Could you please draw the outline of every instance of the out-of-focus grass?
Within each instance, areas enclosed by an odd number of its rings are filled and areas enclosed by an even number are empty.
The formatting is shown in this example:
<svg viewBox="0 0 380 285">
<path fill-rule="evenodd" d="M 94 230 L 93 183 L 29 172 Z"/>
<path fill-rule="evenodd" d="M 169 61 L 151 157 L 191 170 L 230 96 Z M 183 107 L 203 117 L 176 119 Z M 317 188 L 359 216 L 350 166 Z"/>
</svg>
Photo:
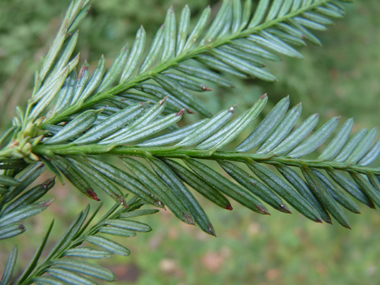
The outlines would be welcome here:
<svg viewBox="0 0 380 285">
<path fill-rule="evenodd" d="M 285 215 L 271 210 L 272 216 L 260 216 L 240 207 L 235 203 L 233 213 L 218 208 L 200 198 L 216 229 L 219 238 L 209 237 L 196 228 L 182 224 L 167 212 L 139 219 L 153 226 L 153 232 L 120 241 L 132 250 L 132 255 L 126 258 L 116 257 L 101 263 L 117 272 L 120 284 L 378 284 L 380 279 L 379 267 L 380 245 L 378 241 L 380 237 L 380 214 L 361 205 L 362 215 L 347 214 L 353 227 L 351 231 L 337 225 L 315 224 L 297 214 Z M 280 81 L 271 85 L 255 81 L 236 82 L 237 89 L 227 90 L 217 89 L 211 94 L 203 97 L 215 111 L 240 101 L 242 109 L 247 108 L 266 91 L 270 96 L 272 105 L 287 94 L 291 95 L 292 104 L 303 102 L 305 117 L 316 111 L 320 113 L 322 123 L 333 116 L 342 114 L 343 118 L 355 117 L 355 128 L 376 126 L 379 122 L 380 96 L 380 49 L 379 19 L 380 4 L 377 0 L 360 1 L 348 6 L 346 19 L 339 20 L 326 32 L 318 34 L 325 47 L 310 46 L 301 50 L 306 60 L 285 59 L 280 63 L 272 63 L 269 67 Z M 3 82 L 0 97 L 8 94 L 6 109 L 11 111 L 19 98 L 28 97 L 29 82 L 23 73 L 30 74 L 38 57 L 42 55 L 48 39 L 53 35 L 59 21 L 56 17 L 63 12 L 68 1 L 1 1 L 0 42 L 0 54 L 4 63 L 0 67 L 0 78 Z M 169 1 L 103 1 L 95 0 L 92 12 L 82 26 L 78 51 L 82 50 L 82 58 L 88 58 L 93 65 L 101 53 L 114 57 L 127 38 L 131 39 L 140 23 L 144 24 L 151 37 L 164 19 L 165 10 L 172 1 L 178 11 L 185 0 Z M 46 212 L 25 222 L 27 232 L 20 236 L 0 243 L 0 264 L 4 263 L 13 245 L 18 243 L 20 255 L 18 270 L 25 267 L 53 217 L 57 219 L 49 248 L 77 214 L 89 201 L 71 188 L 58 185 L 49 193 L 57 199 Z M 205 1 L 189 1 L 190 8 L 196 13 L 206 5 Z M 113 204 L 104 196 L 105 210 Z M 2 118 L 1 126 L 7 124 Z M 24 89 L 19 88 L 24 81 Z"/>
</svg>

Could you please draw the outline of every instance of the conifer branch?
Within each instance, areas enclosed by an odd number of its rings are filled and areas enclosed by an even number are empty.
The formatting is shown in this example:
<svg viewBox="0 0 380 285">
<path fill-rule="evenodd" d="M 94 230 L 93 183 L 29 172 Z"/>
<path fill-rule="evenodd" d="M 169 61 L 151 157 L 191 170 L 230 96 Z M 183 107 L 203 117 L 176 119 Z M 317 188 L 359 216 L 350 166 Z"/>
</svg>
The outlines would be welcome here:
<svg viewBox="0 0 380 285">
<path fill-rule="evenodd" d="M 63 24 L 39 74 L 34 92 L 24 117 L 21 109 L 12 129 L 3 136 L 2 141 L 10 143 L 0 152 L 4 169 L 19 163 L 22 158 L 29 163 L 40 160 L 61 179 L 65 177 L 83 193 L 93 199 L 98 199 L 91 182 L 95 183 L 117 202 L 126 206 L 120 186 L 138 196 L 146 202 L 159 207 L 166 205 L 183 221 L 190 224 L 197 223 L 206 233 L 215 234 L 205 212 L 180 180 L 186 181 L 193 187 L 201 181 L 209 183 L 212 194 L 199 190 L 205 196 L 228 209 L 232 207 L 222 194 L 230 197 L 254 211 L 264 214 L 270 213 L 253 195 L 258 196 L 278 210 L 289 213 L 290 209 L 268 192 L 273 191 L 311 220 L 331 222 L 326 209 L 343 225 L 350 227 L 333 199 L 357 212 L 353 202 L 334 188 L 338 185 L 367 205 L 373 206 L 378 199 L 377 184 L 378 168 L 368 167 L 379 155 L 379 143 L 375 143 L 376 130 L 363 130 L 348 142 L 353 120 L 347 122 L 318 159 L 304 158 L 325 143 L 337 127 L 339 119 L 333 118 L 317 131 L 313 131 L 318 122 L 318 115 L 312 115 L 291 133 L 303 109 L 299 104 L 288 112 L 289 98 L 283 99 L 242 143 L 233 151 L 222 150 L 230 143 L 260 114 L 267 100 L 265 95 L 247 112 L 230 122 L 234 112 L 234 106 L 213 116 L 204 104 L 191 93 L 211 90 L 196 79 L 206 80 L 228 87 L 232 87 L 231 81 L 210 70 L 215 70 L 245 78 L 249 76 L 265 80 L 275 80 L 274 76 L 263 68 L 265 60 L 278 60 L 276 53 L 292 57 L 303 58 L 291 45 L 304 45 L 304 38 L 319 45 L 318 39 L 307 30 L 325 30 L 325 25 L 333 23 L 327 17 L 342 17 L 345 10 L 335 1 L 324 0 L 306 1 L 275 1 L 261 0 L 251 17 L 251 1 L 246 1 L 243 9 L 240 1 L 225 0 L 210 28 L 206 28 L 211 8 L 205 9 L 193 31 L 188 32 L 190 12 L 188 5 L 183 9 L 177 30 L 175 12 L 169 8 L 164 25 L 159 28 L 147 56 L 143 57 L 146 34 L 142 26 L 137 33 L 136 40 L 130 51 L 127 45 L 123 48 L 110 69 L 105 72 L 105 60 L 102 56 L 91 79 L 86 62 L 77 76 L 74 70 L 79 58 L 70 59 L 78 35 L 70 26 L 77 21 L 75 17 L 88 10 L 88 1 L 74 1 L 67 12 Z M 215 160 L 239 183 L 248 189 L 238 188 L 226 180 L 221 184 L 219 175 L 195 159 Z M 209 118 L 179 130 L 176 124 L 184 114 L 195 111 Z M 128 168 L 134 175 L 99 160 L 95 155 L 109 155 L 121 157 Z M 250 189 L 259 183 L 232 162 L 245 162 L 250 169 L 264 184 L 260 184 L 266 195 Z M 292 188 L 262 164 L 275 166 Z M 130 156 L 143 158 L 149 163 L 156 174 L 137 161 L 126 158 Z M 15 174 L 7 170 L 3 184 L 16 183 Z M 55 105 L 45 117 L 38 117 L 55 100 Z M 189 166 L 184 168 L 169 159 L 181 159 Z M 319 171 L 327 171 L 334 183 Z M 52 65 L 60 49 L 62 56 Z M 349 173 L 351 178 L 341 175 L 338 171 Z M 304 178 L 292 169 L 301 169 Z M 7 189 L 5 194 L 15 196 Z M 190 59 L 197 64 L 187 64 Z"/>
<path fill-rule="evenodd" d="M 337 2 L 329 0 L 316 0 L 303 3 L 299 1 L 288 1 L 292 6 L 285 2 L 281 8 L 282 1 L 270 5 L 268 0 L 261 1 L 250 23 L 242 20 L 243 16 L 249 17 L 251 4 L 247 0 L 245 15 L 234 16 L 242 22 L 240 28 L 232 30 L 230 26 L 228 11 L 237 10 L 236 6 L 239 1 L 229 1 L 224 1 L 218 15 L 200 43 L 198 39 L 202 38 L 209 13 L 209 7 L 205 10 L 187 41 L 186 47 L 180 53 L 164 58 L 156 67 L 149 69 L 144 65 L 147 61 L 153 64 L 161 49 L 165 49 L 170 42 L 166 38 L 170 34 L 167 27 L 162 26 L 155 36 L 165 43 L 155 45 L 156 40 L 136 76 L 122 78 L 119 84 L 103 92 L 97 92 L 86 100 L 79 100 L 60 113 L 55 114 L 43 122 L 42 126 L 59 123 L 64 118 L 87 109 L 103 101 L 129 90 L 150 79 L 154 79 L 160 74 L 173 68 L 187 75 L 189 71 L 182 70 L 181 64 L 191 59 L 202 63 L 203 67 L 234 74 L 241 73 L 243 77 L 249 76 L 260 79 L 272 81 L 277 79 L 262 68 L 262 60 L 278 60 L 277 55 L 270 53 L 268 49 L 287 56 L 302 58 L 301 54 L 292 48 L 288 43 L 305 45 L 303 38 L 315 44 L 320 44 L 319 40 L 306 29 L 325 29 L 324 24 L 332 24 L 324 16 L 335 17 L 343 17 L 344 11 Z M 145 32 L 142 26 L 136 36 L 136 40 L 129 58 L 129 62 L 134 62 L 134 70 L 138 65 L 144 44 L 140 38 Z M 119 56 L 127 57 L 128 50 L 125 46 Z M 168 12 L 167 21 L 174 15 L 172 8 Z M 208 80 L 212 80 L 211 76 L 199 77 Z M 139 51 L 137 56 L 134 47 L 138 46 Z M 225 79 L 227 85 L 232 86 L 232 83 Z M 298 39 L 293 42 L 289 37 Z M 131 67 L 127 63 L 125 70 Z M 267 20 L 263 19 L 268 12 Z M 221 50 L 224 46 L 228 50 Z M 190 75 L 198 77 L 195 73 Z M 206 53 L 206 57 L 200 56 Z"/>
<path fill-rule="evenodd" d="M 17 260 L 17 246 L 13 251 L 10 256 L 2 278 L 0 284 L 15 284 L 19 285 L 38 284 L 99 284 L 92 278 L 95 278 L 110 282 L 115 281 L 116 277 L 114 273 L 107 269 L 84 260 L 107 259 L 114 255 L 128 256 L 130 252 L 128 248 L 112 240 L 112 236 L 120 236 L 126 238 L 135 236 L 139 232 L 149 232 L 152 230 L 147 224 L 132 220 L 130 218 L 153 214 L 159 211 L 154 209 L 139 209 L 145 204 L 135 197 L 128 201 L 129 209 L 121 208 L 118 203 L 113 207 L 101 218 L 95 224 L 90 227 L 90 223 L 94 220 L 101 206 L 96 209 L 92 215 L 88 218 L 90 208 L 89 206 L 77 216 L 64 233 L 42 262 L 40 260 L 47 243 L 54 224 L 54 220 L 50 225 L 48 230 L 27 267 L 19 277 L 11 283 L 13 271 Z M 85 242 L 86 246 L 82 246 Z"/>
<path fill-rule="evenodd" d="M 34 149 L 37 155 L 60 161 L 66 157 L 72 167 L 95 181 L 99 180 L 98 175 L 103 176 L 127 189 L 132 188 L 119 180 L 122 173 L 126 179 L 132 179 L 121 169 L 117 169 L 96 159 L 93 155 L 108 155 L 120 157 L 130 171 L 147 187 L 134 188 L 133 193 L 153 205 L 165 204 L 183 221 L 189 223 L 196 222 L 206 232 L 210 233 L 209 223 L 191 216 L 189 205 L 198 209 L 199 204 L 191 198 L 192 204 L 179 206 L 184 194 L 177 194 L 175 190 L 177 186 L 190 195 L 181 180 L 189 183 L 187 175 L 207 183 L 218 192 L 226 195 L 254 211 L 263 214 L 270 214 L 265 206 L 255 198 L 255 194 L 261 198 L 277 194 L 304 215 L 314 221 L 332 223 L 327 211 L 343 226 L 350 227 L 347 219 L 338 204 L 355 213 L 360 213 L 359 208 L 343 190 L 361 202 L 371 207 L 379 205 L 378 180 L 380 176 L 380 167 L 369 166 L 380 154 L 380 141 L 375 142 L 377 129 L 361 131 L 349 140 L 350 133 L 353 126 L 353 120 L 349 119 L 333 137 L 339 122 L 339 117 L 333 118 L 314 132 L 319 118 L 318 114 L 312 115 L 293 130 L 302 111 L 301 103 L 289 110 L 289 97 L 283 98 L 240 145 L 234 151 L 224 151 L 224 147 L 231 142 L 241 133 L 246 130 L 263 109 L 267 101 L 265 94 L 253 107 L 238 117 L 232 120 L 235 106 L 220 112 L 211 118 L 159 136 L 155 135 L 163 129 L 154 127 L 165 125 L 165 128 L 176 123 L 178 114 L 169 115 L 160 120 L 155 120 L 165 106 L 165 101 L 159 103 L 146 110 L 144 115 L 133 113 L 135 117 L 130 124 L 118 131 L 110 131 L 107 123 L 96 125 L 96 132 L 88 132 L 78 138 L 74 135 L 70 144 L 41 144 Z M 240 188 L 210 168 L 197 160 L 215 160 L 237 182 L 246 188 Z M 158 176 L 152 175 L 149 179 L 157 182 L 150 185 L 144 173 L 149 173 L 149 169 L 135 160 L 126 157 L 138 157 L 147 161 Z M 276 209 L 288 213 L 292 211 L 281 201 L 276 201 L 263 199 Z M 330 142 L 320 156 L 314 159 L 306 158 L 325 143 L 330 139 Z M 117 201 L 120 194 L 110 186 L 108 192 Z M 236 162 L 245 163 L 253 174 L 247 174 Z M 282 179 L 265 165 L 272 165 L 283 175 Z M 181 159 L 189 168 L 182 166 L 172 159 Z M 61 132 L 66 134 L 65 127 L 51 139 L 59 138 Z M 171 199 L 166 196 L 171 187 L 173 192 Z M 162 188 L 165 192 L 156 192 L 157 187 Z M 230 208 L 230 203 L 224 203 L 226 209 Z M 190 182 L 190 186 L 198 191 L 196 186 Z M 212 201 L 214 196 L 206 196 Z"/>
<path fill-rule="evenodd" d="M 24 233 L 22 220 L 42 212 L 52 201 L 38 201 L 54 186 L 54 178 L 32 188 L 27 188 L 48 168 L 60 180 L 67 179 L 83 194 L 98 201 L 97 190 L 105 192 L 117 203 L 98 223 L 86 231 L 95 214 L 85 223 L 90 208 L 81 212 L 45 260 L 37 265 L 51 230 L 51 225 L 33 259 L 16 284 L 59 284 L 63 283 L 97 284 L 80 273 L 111 281 L 115 277 L 111 272 L 86 262 L 68 260 L 63 257 L 107 258 L 113 253 L 129 254 L 125 247 L 97 234 L 130 236 L 136 231 L 151 231 L 149 226 L 124 219 L 134 216 L 153 213 L 158 210 L 135 210 L 146 203 L 160 208 L 168 207 L 178 219 L 188 224 L 199 226 L 205 233 L 216 236 L 215 230 L 205 211 L 191 192 L 195 190 L 222 209 L 233 210 L 229 198 L 259 214 L 270 215 L 267 205 L 289 215 L 293 208 L 312 221 L 332 223 L 332 217 L 344 227 L 351 228 L 342 207 L 354 213 L 361 213 L 355 200 L 372 208 L 380 207 L 380 169 L 377 163 L 380 152 L 380 142 L 376 141 L 377 129 L 363 129 L 351 137 L 354 120 L 350 119 L 336 132 L 340 118 L 334 117 L 315 131 L 319 117 L 317 113 L 298 123 L 302 110 L 301 103 L 289 110 L 289 97 L 282 99 L 255 128 L 251 128 L 268 101 L 266 94 L 249 110 L 234 119 L 235 105 L 214 115 L 193 93 L 212 90 L 202 82 L 209 81 L 225 87 L 234 86 L 223 74 L 272 81 L 277 79 L 264 68 L 267 60 L 280 60 L 277 54 L 298 58 L 303 56 L 291 45 L 305 45 L 305 39 L 316 44 L 321 43 L 309 30 L 324 30 L 333 18 L 343 17 L 344 11 L 339 3 L 348 1 L 321 0 L 301 1 L 296 0 L 278 1 L 260 0 L 253 15 L 251 1 L 225 0 L 214 20 L 209 25 L 210 7 L 204 10 L 193 30 L 189 31 L 190 8 L 186 6 L 182 11 L 178 26 L 173 8 L 168 9 L 164 25 L 159 28 L 150 48 L 145 56 L 145 30 L 141 26 L 130 49 L 126 44 L 107 72 L 105 57 L 101 57 L 94 73 L 90 76 L 87 61 L 76 75 L 80 55 L 72 56 L 78 36 L 77 27 L 90 8 L 89 0 L 76 0 L 71 3 L 58 33 L 35 78 L 35 86 L 25 112 L 19 107 L 12 127 L 0 137 L 0 209 L 0 240 Z M 196 112 L 206 118 L 180 129 L 177 124 L 183 116 Z M 2 282 L 10 282 L 17 254 L 16 247 L 12 252 Z M 229 175 L 230 179 L 201 161 L 214 161 Z M 103 156 L 110 156 L 120 159 L 124 166 L 120 167 L 104 161 Z M 250 133 L 234 150 L 228 149 L 248 129 Z M 79 246 L 86 241 L 102 248 L 97 250 Z M 127 202 L 125 191 L 136 196 Z M 324 151 L 318 158 L 315 154 L 322 146 Z"/>
</svg>

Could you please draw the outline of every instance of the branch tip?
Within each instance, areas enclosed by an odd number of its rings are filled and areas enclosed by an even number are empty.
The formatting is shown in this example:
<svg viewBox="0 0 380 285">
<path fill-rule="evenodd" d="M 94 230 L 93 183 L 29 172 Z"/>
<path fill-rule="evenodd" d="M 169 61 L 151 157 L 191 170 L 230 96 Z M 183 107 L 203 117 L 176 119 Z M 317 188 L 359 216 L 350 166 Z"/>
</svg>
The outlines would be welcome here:
<svg viewBox="0 0 380 285">
<path fill-rule="evenodd" d="M 292 214 L 291 210 L 284 204 L 280 204 L 281 209 L 282 207 L 282 212 L 285 213 Z"/>
<path fill-rule="evenodd" d="M 267 215 L 271 215 L 269 211 L 264 207 L 263 207 L 256 205 L 259 210 L 263 213 Z"/>
<path fill-rule="evenodd" d="M 55 182 L 55 180 L 56 176 L 52 177 L 54 178 L 49 179 L 46 183 L 42 185 L 42 188 L 45 190 L 49 188 L 50 188 L 51 184 L 54 184 Z"/>
<path fill-rule="evenodd" d="M 166 96 L 162 101 L 161 99 L 160 106 L 167 100 L 169 96 Z"/>
<path fill-rule="evenodd" d="M 213 91 L 215 90 L 207 86 L 201 86 L 201 89 L 205 91 Z"/>
<path fill-rule="evenodd" d="M 212 224 L 210 224 L 208 228 L 208 230 L 209 234 L 215 237 L 217 237 L 217 236 L 213 228 Z"/>
<path fill-rule="evenodd" d="M 195 223 L 192 217 L 186 214 L 183 214 L 186 219 L 191 225 L 195 225 Z"/>
<path fill-rule="evenodd" d="M 182 116 L 184 112 L 184 110 L 183 108 L 180 112 L 176 113 L 176 116 Z"/>
<path fill-rule="evenodd" d="M 100 200 L 95 192 L 92 188 L 91 188 L 87 190 L 87 194 L 93 199 L 97 201 L 101 201 Z"/>
</svg>

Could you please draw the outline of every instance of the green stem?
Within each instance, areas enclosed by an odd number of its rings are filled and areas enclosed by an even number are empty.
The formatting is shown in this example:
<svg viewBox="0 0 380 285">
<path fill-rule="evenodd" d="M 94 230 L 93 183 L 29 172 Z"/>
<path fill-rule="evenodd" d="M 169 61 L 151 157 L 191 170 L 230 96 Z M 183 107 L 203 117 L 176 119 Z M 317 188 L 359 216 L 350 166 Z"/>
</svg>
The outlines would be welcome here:
<svg viewBox="0 0 380 285">
<path fill-rule="evenodd" d="M 252 160 L 263 163 L 272 164 L 281 163 L 290 166 L 294 166 L 298 167 L 304 163 L 313 168 L 326 169 L 333 168 L 339 170 L 350 171 L 354 171 L 365 174 L 371 172 L 376 175 L 380 175 L 380 169 L 331 161 L 293 159 L 288 157 L 237 152 L 231 151 L 200 150 L 194 149 L 180 149 L 177 147 L 158 147 L 144 148 L 133 146 L 120 146 L 100 145 L 94 144 L 92 145 L 77 146 L 73 145 L 53 145 L 55 146 L 39 145 L 34 148 L 33 152 L 38 155 L 52 156 L 57 155 L 106 155 L 129 156 L 148 158 L 152 156 L 170 158 L 179 158 L 190 157 L 198 159 L 219 160 L 227 160 L 241 162 Z"/>
<path fill-rule="evenodd" d="M 258 33 L 261 31 L 302 14 L 307 11 L 313 9 L 329 2 L 332 0 L 321 0 L 281 17 L 264 23 L 255 27 L 245 29 L 245 30 L 234 33 L 224 38 L 219 39 L 214 42 L 207 45 L 206 46 L 202 45 L 184 54 L 180 54 L 167 62 L 163 62 L 152 70 L 144 72 L 129 80 L 116 86 L 104 93 L 95 94 L 84 102 L 78 102 L 61 113 L 45 120 L 41 126 L 42 128 L 48 124 L 55 124 L 60 122 L 65 118 L 86 109 L 103 100 L 108 99 L 115 95 L 134 87 L 135 86 L 140 83 L 150 79 L 155 76 L 155 75 L 174 67 L 180 63 L 195 57 L 200 54 L 208 52 L 209 50 L 229 43 L 234 40 L 247 37 L 251 34 Z"/>
</svg>

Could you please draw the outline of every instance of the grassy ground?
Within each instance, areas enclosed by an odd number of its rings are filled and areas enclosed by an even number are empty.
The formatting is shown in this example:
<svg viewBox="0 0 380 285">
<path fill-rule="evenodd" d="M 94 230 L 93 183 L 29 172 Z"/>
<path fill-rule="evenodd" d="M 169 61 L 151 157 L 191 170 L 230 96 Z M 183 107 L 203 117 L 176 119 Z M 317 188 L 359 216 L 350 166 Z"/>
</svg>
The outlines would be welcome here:
<svg viewBox="0 0 380 285">
<path fill-rule="evenodd" d="M 314 224 L 297 214 L 286 215 L 272 211 L 272 216 L 259 216 L 235 205 L 233 213 L 221 210 L 201 199 L 218 233 L 218 238 L 209 237 L 193 227 L 182 224 L 167 212 L 140 219 L 153 227 L 153 232 L 122 241 L 132 252 L 131 257 L 111 259 L 103 264 L 117 272 L 120 284 L 351 284 L 379 284 L 380 246 L 378 242 L 380 238 L 380 213 L 361 206 L 362 214 L 355 216 L 347 213 L 352 227 L 351 231 L 338 226 Z M 360 1 L 348 6 L 346 18 L 338 21 L 328 32 L 318 34 L 325 47 L 309 46 L 301 50 L 306 60 L 300 61 L 286 59 L 269 67 L 280 81 L 271 85 L 255 81 L 245 82 L 236 81 L 236 89 L 226 91 L 219 89 L 205 99 L 216 110 L 240 101 L 242 111 L 266 91 L 270 96 L 272 105 L 285 95 L 290 94 L 293 104 L 303 101 L 305 117 L 319 111 L 323 122 L 338 114 L 344 118 L 355 117 L 355 129 L 366 126 L 373 127 L 379 124 L 380 65 L 379 2 L 375 0 Z M 59 22 L 58 16 L 65 8 L 67 1 L 17 0 L 0 2 L 0 57 L 4 63 L 0 68 L 0 79 L 3 83 L 0 92 L 2 114 L 9 115 L 18 101 L 29 94 L 31 72 L 47 45 Z M 170 1 L 103 1 L 95 0 L 92 13 L 81 29 L 81 39 L 78 50 L 82 50 L 82 58 L 88 58 L 93 65 L 101 53 L 114 57 L 127 38 L 132 37 L 140 23 L 144 23 L 151 36 L 162 21 Z M 57 219 L 53 237 L 58 237 L 78 212 L 89 201 L 69 188 L 58 185 L 49 195 L 57 199 L 46 212 L 26 222 L 27 233 L 0 244 L 0 271 L 14 243 L 19 244 L 20 257 L 18 268 L 25 267 L 53 216 Z M 199 13 L 199 8 L 206 5 L 205 1 L 188 1 L 193 12 Z M 186 1 L 178 0 L 174 3 L 177 10 Z M 140 3 L 155 9 L 139 9 Z M 106 199 L 106 208 L 112 204 Z M 3 118 L 0 124 L 6 124 Z"/>
</svg>

